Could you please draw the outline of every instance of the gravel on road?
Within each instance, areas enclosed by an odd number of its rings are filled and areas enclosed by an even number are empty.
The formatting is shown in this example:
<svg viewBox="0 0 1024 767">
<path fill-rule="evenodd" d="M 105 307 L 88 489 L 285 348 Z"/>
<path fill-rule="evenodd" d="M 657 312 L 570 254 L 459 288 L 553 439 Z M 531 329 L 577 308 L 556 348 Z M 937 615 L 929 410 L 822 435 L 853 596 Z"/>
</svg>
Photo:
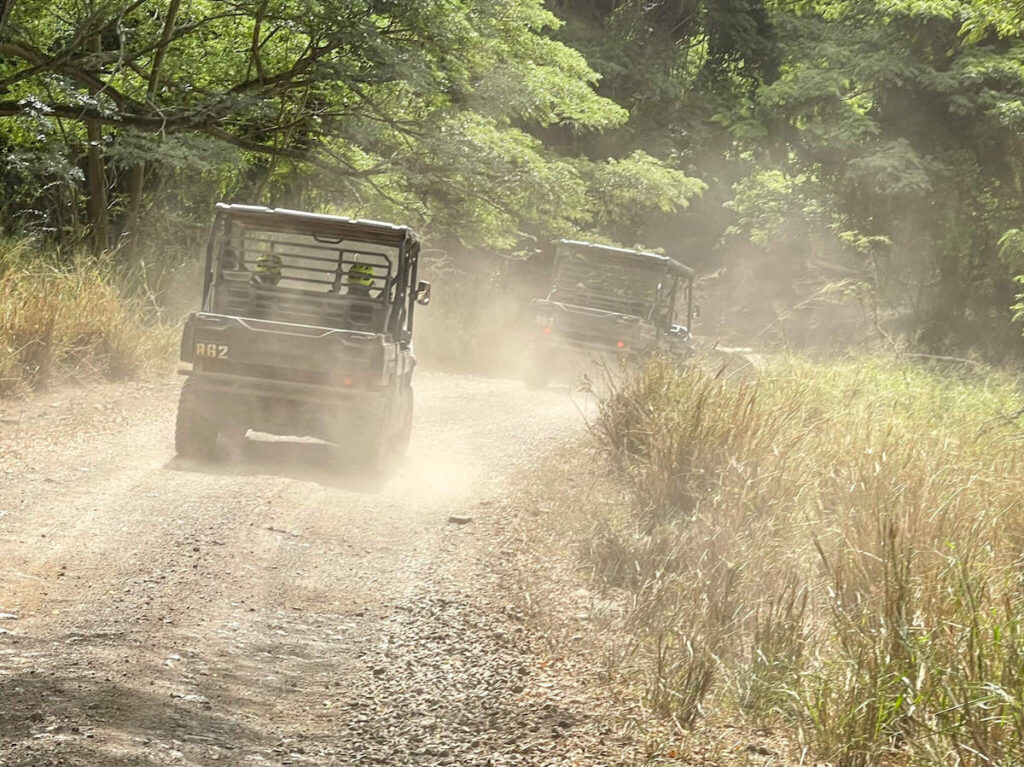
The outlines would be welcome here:
<svg viewBox="0 0 1024 767">
<path fill-rule="evenodd" d="M 208 465 L 188 465 L 173 457 L 172 436 L 177 383 L 112 384 L 0 404 L 0 767 L 153 765 L 606 765 L 620 763 L 622 744 L 593 706 L 589 674 L 563 661 L 551 664 L 510 588 L 518 581 L 500 561 L 500 503 L 538 460 L 549 460 L 583 428 L 579 402 L 563 391 L 528 391 L 515 383 L 427 372 L 417 377 L 417 426 L 408 459 L 383 486 L 335 465 L 328 445 L 252 435 Z"/>
</svg>

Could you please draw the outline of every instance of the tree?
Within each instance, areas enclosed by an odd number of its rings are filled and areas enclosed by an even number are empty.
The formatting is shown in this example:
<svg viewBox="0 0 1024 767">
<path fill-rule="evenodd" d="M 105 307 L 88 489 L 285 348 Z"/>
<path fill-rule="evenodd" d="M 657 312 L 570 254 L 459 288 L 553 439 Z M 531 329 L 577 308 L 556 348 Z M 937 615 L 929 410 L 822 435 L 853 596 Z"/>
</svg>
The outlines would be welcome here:
<svg viewBox="0 0 1024 767">
<path fill-rule="evenodd" d="M 859 263 L 889 306 L 905 316 L 921 342 L 932 348 L 973 343 L 993 312 L 1005 312 L 1012 296 L 1012 274 L 998 256 L 998 238 L 1019 219 L 1022 175 L 1021 145 L 1024 111 L 1024 46 L 1006 14 L 996 17 L 992 3 L 947 2 L 852 2 L 779 6 L 773 16 L 785 43 L 778 81 L 762 85 L 752 103 L 733 113 L 729 127 L 737 143 L 764 163 L 778 166 L 790 174 L 805 174 L 829 194 L 838 217 L 832 220 L 835 238 L 827 247 L 836 250 L 866 238 L 889 245 L 871 249 L 871 258 L 845 247 L 851 263 Z"/>
<path fill-rule="evenodd" d="M 148 193 L 150 203 L 184 173 L 216 179 L 200 198 L 205 206 L 213 191 L 258 201 L 304 198 L 357 213 L 384 211 L 432 227 L 464 229 L 468 237 L 508 244 L 524 226 L 547 233 L 565 233 L 585 224 L 585 169 L 556 156 L 523 129 L 558 125 L 573 130 L 602 131 L 622 124 L 628 113 L 592 90 L 598 78 L 579 53 L 545 35 L 560 22 L 536 0 L 400 3 L 385 0 L 242 0 L 228 4 L 211 0 L 161 3 L 154 0 L 15 0 L 7 3 L 0 33 L 0 117 L 7 117 L 0 136 L 9 157 L 21 157 L 22 166 L 10 166 L 4 184 L 24 197 L 33 179 L 20 171 L 38 151 L 82 170 L 62 176 L 68 188 L 85 187 L 89 223 L 103 246 L 111 243 L 103 234 L 108 209 L 123 232 L 135 226 Z M 39 200 L 45 225 L 53 225 L 53 200 Z"/>
</svg>

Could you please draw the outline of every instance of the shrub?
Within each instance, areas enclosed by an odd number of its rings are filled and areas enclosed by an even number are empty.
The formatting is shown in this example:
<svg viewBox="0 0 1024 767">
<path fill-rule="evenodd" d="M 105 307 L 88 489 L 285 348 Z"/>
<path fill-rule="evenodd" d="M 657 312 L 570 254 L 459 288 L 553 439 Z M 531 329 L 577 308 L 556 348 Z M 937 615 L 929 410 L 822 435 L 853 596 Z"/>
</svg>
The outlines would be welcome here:
<svg viewBox="0 0 1024 767">
<path fill-rule="evenodd" d="M 112 283 L 110 264 L 79 257 L 66 266 L 41 258 L 27 242 L 0 243 L 0 396 L 42 386 L 59 377 L 99 376 L 110 379 L 121 379 L 133 376 L 155 359 L 165 356 L 170 347 L 171 334 L 152 321 L 140 301 L 126 296 Z"/>
</svg>

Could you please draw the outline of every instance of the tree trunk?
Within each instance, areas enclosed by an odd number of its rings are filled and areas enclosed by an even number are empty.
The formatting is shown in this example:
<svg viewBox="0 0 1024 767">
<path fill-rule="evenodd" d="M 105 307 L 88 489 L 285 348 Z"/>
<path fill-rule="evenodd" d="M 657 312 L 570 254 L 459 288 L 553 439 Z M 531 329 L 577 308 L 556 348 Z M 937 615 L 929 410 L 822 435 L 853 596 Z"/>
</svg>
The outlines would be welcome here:
<svg viewBox="0 0 1024 767">
<path fill-rule="evenodd" d="M 92 249 L 97 254 L 109 247 L 109 225 L 107 183 L 104 159 L 102 154 L 103 126 L 99 120 L 86 120 L 87 142 L 87 209 L 92 241 Z M 101 38 L 97 35 L 90 40 L 93 49 L 97 54 L 102 50 Z"/>
<path fill-rule="evenodd" d="M 102 154 L 102 126 L 98 121 L 88 120 L 86 124 L 88 141 L 87 168 L 88 202 L 88 217 L 91 228 L 93 249 L 97 254 L 109 246 L 109 228 L 107 194 L 107 183 L 104 162 Z"/>
<path fill-rule="evenodd" d="M 0 0 L 0 38 L 2 34 L 15 5 L 15 0 Z"/>
<path fill-rule="evenodd" d="M 129 199 L 125 220 L 121 233 L 123 239 L 134 241 L 137 236 L 143 196 L 145 175 L 145 164 L 141 163 L 129 169 L 127 182 Z"/>
<path fill-rule="evenodd" d="M 159 45 L 156 50 L 147 85 L 147 103 L 152 106 L 159 88 L 161 70 L 173 33 L 177 14 L 182 0 L 171 0 L 168 7 Z M 135 241 L 141 213 L 146 167 L 145 162 L 141 162 L 130 170 L 128 180 L 129 204 L 122 235 L 127 235 L 130 241 Z"/>
</svg>

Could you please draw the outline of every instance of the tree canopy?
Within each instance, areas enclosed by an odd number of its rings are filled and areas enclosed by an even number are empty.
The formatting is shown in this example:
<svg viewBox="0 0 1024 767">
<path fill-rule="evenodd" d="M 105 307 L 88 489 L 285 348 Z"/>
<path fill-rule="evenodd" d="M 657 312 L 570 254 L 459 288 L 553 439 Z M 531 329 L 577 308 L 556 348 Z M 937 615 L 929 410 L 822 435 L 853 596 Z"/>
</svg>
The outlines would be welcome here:
<svg viewBox="0 0 1024 767">
<path fill-rule="evenodd" d="M 129 244 L 160 220 L 203 222 L 216 198 L 319 208 L 410 223 L 440 240 L 496 250 L 531 250 L 566 234 L 664 248 L 711 274 L 753 274 L 759 291 L 794 305 L 833 280 L 856 283 L 894 320 L 892 329 L 931 349 L 964 348 L 985 337 L 1005 353 L 1018 353 L 1012 322 L 1024 266 L 1020 199 L 1024 180 L 1024 17 L 1018 4 L 1000 0 L 862 0 L 783 2 L 776 0 L 424 0 L 8 0 L 0 17 L 0 180 L 4 193 L 0 222 L 8 231 L 33 231 L 58 240 L 90 238 L 96 250 Z"/>
<path fill-rule="evenodd" d="M 588 223 L 587 183 L 600 170 L 552 153 L 528 129 L 555 125 L 598 132 L 624 123 L 626 110 L 593 92 L 598 76 L 578 52 L 545 34 L 561 23 L 536 0 L 405 3 L 388 0 L 292 0 L 131 2 L 127 0 L 18 0 L 8 4 L 0 35 L 0 116 L 6 117 L 0 136 L 7 153 L 8 218 L 40 216 L 44 225 L 68 199 L 104 197 L 86 218 L 90 226 L 106 230 L 108 214 L 129 234 L 143 205 L 159 202 L 159 191 L 183 174 L 200 180 L 196 204 L 208 205 L 211 193 L 264 201 L 310 198 L 304 204 L 332 204 L 353 212 L 414 219 L 421 226 L 477 242 L 510 246 L 523 231 L 570 232 Z M 694 186 L 689 179 L 657 173 L 660 197 L 683 201 Z M 119 233 L 111 230 L 101 237 L 108 246 Z"/>
</svg>

